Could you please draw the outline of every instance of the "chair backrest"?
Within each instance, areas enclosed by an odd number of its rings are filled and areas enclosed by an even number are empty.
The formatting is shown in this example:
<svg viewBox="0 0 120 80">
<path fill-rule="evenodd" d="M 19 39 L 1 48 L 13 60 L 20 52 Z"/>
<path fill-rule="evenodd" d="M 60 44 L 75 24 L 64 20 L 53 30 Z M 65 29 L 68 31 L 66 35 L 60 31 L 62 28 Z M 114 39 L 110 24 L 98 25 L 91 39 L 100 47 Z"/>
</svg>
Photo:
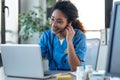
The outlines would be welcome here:
<svg viewBox="0 0 120 80">
<path fill-rule="evenodd" d="M 85 57 L 86 65 L 92 65 L 93 69 L 96 70 L 97 66 L 98 57 L 99 53 L 100 41 L 100 39 L 96 38 L 92 38 L 94 39 L 87 39 L 87 43 L 86 41 L 87 45 L 87 52 Z"/>
</svg>

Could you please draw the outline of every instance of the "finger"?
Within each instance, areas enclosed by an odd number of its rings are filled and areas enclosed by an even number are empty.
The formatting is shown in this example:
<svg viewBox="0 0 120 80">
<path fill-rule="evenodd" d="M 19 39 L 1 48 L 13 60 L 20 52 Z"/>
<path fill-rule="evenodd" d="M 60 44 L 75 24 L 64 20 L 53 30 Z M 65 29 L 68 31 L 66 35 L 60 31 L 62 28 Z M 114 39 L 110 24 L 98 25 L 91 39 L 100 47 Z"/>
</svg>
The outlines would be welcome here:
<svg viewBox="0 0 120 80">
<path fill-rule="evenodd" d="M 73 33 L 74 30 L 70 22 L 69 27 L 70 31 L 72 31 Z"/>
<path fill-rule="evenodd" d="M 67 36 L 68 34 L 68 29 L 67 28 L 65 29 Z"/>
<path fill-rule="evenodd" d="M 69 33 L 74 34 L 75 32 L 72 26 L 69 26 L 68 29 Z"/>
<path fill-rule="evenodd" d="M 70 26 L 69 25 L 66 29 L 70 32 L 71 32 Z"/>
<path fill-rule="evenodd" d="M 67 25 L 71 26 L 72 23 L 71 22 Z"/>
</svg>

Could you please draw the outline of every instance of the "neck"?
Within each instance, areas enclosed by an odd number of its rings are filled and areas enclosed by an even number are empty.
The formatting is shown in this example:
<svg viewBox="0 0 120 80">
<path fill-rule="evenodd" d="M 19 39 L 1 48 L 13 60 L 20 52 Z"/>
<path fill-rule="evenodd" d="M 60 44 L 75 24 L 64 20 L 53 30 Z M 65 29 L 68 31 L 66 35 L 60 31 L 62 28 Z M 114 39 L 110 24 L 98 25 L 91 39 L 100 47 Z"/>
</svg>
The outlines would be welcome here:
<svg viewBox="0 0 120 80">
<path fill-rule="evenodd" d="M 58 37 L 60 40 L 65 38 L 66 37 L 66 33 L 64 32 L 62 32 L 58 34 Z"/>
</svg>

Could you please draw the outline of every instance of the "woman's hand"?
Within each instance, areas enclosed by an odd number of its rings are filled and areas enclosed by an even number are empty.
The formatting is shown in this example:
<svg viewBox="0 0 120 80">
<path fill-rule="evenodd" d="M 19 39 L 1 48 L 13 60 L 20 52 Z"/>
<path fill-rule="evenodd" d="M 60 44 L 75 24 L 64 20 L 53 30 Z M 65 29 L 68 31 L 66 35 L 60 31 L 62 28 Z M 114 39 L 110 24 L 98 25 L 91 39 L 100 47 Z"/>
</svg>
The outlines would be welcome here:
<svg viewBox="0 0 120 80">
<path fill-rule="evenodd" d="M 66 39 L 68 43 L 71 42 L 74 36 L 75 32 L 72 26 L 71 27 L 71 23 L 69 23 L 66 28 L 67 29 L 65 29 L 67 34 L 66 35 Z"/>
<path fill-rule="evenodd" d="M 74 48 L 74 44 L 73 44 L 72 40 L 75 34 L 75 32 L 72 26 L 71 27 L 71 23 L 69 24 L 68 25 L 65 30 L 66 30 L 66 34 L 67 46 L 68 60 L 70 66 L 72 71 L 76 71 L 76 67 L 80 65 L 81 63 L 81 61 L 79 60 Z"/>
</svg>

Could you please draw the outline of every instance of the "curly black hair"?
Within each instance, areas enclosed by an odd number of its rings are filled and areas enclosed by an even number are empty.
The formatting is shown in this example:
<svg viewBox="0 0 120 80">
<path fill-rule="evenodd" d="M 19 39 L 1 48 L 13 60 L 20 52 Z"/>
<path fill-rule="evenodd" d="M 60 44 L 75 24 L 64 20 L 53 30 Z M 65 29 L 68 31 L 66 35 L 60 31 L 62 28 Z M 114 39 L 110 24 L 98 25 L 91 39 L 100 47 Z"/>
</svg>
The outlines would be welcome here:
<svg viewBox="0 0 120 80">
<path fill-rule="evenodd" d="M 73 28 L 75 28 L 79 29 L 83 32 L 87 32 L 86 31 L 84 28 L 84 27 L 81 22 L 77 19 L 78 17 L 78 11 L 75 5 L 69 1 L 60 1 L 56 2 L 57 3 L 53 6 L 52 11 L 52 12 L 57 9 L 61 11 L 62 11 L 62 12 L 67 19 L 68 23 L 70 23 L 71 21 Z"/>
</svg>

